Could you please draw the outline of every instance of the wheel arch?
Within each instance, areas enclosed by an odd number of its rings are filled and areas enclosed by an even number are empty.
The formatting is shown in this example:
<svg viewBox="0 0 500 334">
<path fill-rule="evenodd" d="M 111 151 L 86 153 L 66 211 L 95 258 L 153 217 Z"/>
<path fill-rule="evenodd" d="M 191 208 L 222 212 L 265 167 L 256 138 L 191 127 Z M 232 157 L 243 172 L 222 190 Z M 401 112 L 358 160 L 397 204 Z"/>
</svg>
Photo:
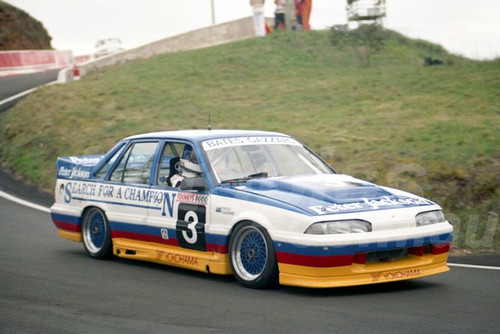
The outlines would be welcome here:
<svg viewBox="0 0 500 334">
<path fill-rule="evenodd" d="M 235 219 L 229 231 L 228 236 L 231 237 L 236 227 L 244 223 L 255 223 L 261 226 L 269 233 L 272 239 L 270 231 L 272 227 L 271 221 L 265 216 L 255 212 L 244 212 L 238 215 Z"/>
<path fill-rule="evenodd" d="M 98 205 L 90 203 L 87 203 L 86 206 L 83 207 L 81 211 L 80 218 L 83 225 L 83 220 L 85 216 L 86 213 L 90 210 L 94 208 L 99 209 L 105 216 L 108 221 L 109 221 L 108 210 L 108 206 L 106 205 Z M 110 230 L 111 228 L 111 222 L 110 224 Z"/>
<path fill-rule="evenodd" d="M 81 212 L 81 219 L 83 219 L 88 211 L 93 208 L 96 208 L 101 210 L 105 215 L 105 209 L 104 211 L 101 207 L 94 205 L 88 205 L 84 207 Z"/>
</svg>

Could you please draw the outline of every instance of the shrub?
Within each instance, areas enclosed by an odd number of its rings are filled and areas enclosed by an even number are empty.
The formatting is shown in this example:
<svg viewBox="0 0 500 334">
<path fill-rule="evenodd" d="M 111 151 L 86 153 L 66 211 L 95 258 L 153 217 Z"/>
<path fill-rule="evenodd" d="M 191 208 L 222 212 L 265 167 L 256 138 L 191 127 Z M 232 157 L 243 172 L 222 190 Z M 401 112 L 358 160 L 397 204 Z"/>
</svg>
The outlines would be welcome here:
<svg viewBox="0 0 500 334">
<path fill-rule="evenodd" d="M 347 47 L 352 49 L 363 64 L 369 67 L 371 57 L 382 50 L 386 37 L 383 28 L 377 24 L 364 24 L 353 30 L 349 29 L 347 25 L 336 25 L 331 28 L 330 40 L 333 46 L 341 48 Z"/>
</svg>

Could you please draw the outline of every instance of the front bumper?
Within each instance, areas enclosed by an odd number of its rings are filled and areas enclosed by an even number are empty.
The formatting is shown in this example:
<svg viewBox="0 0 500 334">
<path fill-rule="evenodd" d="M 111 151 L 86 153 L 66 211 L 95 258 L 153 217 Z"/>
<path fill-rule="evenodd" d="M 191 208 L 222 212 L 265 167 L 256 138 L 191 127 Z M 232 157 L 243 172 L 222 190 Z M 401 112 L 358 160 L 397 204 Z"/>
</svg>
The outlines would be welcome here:
<svg viewBox="0 0 500 334">
<path fill-rule="evenodd" d="M 381 233 L 363 233 L 351 235 L 352 241 L 347 243 L 349 236 L 344 235 L 340 238 L 346 239 L 341 243 L 335 243 L 335 235 L 323 236 L 312 243 L 313 238 L 307 237 L 311 243 L 307 245 L 291 242 L 291 237 L 286 241 L 275 241 L 274 245 L 280 274 L 280 283 L 286 285 L 319 288 L 349 286 L 387 282 L 417 278 L 436 274 L 448 271 L 447 260 L 451 245 L 452 237 L 452 227 L 448 224 L 440 224 L 429 228 L 417 229 L 418 233 L 411 233 L 407 230 L 398 232 L 394 231 L 383 240 Z"/>
<path fill-rule="evenodd" d="M 408 255 L 407 257 L 387 262 L 367 263 L 363 264 L 357 263 L 353 263 L 350 265 L 334 267 L 316 267 L 296 265 L 284 263 L 279 263 L 280 277 L 279 275 L 280 284 L 303 287 L 320 288 L 350 286 L 379 283 L 412 279 L 442 273 L 449 270 L 447 264 L 448 252 L 440 254 L 426 254 L 421 256 L 415 255 Z"/>
</svg>

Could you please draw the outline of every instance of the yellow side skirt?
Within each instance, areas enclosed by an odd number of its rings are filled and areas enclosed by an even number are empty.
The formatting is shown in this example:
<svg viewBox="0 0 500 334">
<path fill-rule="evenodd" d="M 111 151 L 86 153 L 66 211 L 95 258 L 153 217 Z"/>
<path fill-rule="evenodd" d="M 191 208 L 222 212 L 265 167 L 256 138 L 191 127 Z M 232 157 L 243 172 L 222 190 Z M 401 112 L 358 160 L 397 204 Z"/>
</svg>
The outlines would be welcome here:
<svg viewBox="0 0 500 334">
<path fill-rule="evenodd" d="M 116 256 L 129 259 L 133 259 L 169 265 L 199 271 L 225 275 L 233 274 L 229 264 L 228 254 L 223 254 L 212 252 L 206 252 L 184 249 L 179 247 L 159 244 L 122 238 L 113 238 L 113 252 Z"/>
</svg>

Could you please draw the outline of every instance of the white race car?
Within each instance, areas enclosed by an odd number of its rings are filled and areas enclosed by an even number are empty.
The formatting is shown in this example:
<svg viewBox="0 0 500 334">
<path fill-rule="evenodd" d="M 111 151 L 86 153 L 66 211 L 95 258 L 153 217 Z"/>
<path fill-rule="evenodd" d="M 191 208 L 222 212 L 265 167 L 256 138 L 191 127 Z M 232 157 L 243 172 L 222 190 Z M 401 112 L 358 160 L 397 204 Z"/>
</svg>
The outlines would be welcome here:
<svg viewBox="0 0 500 334">
<path fill-rule="evenodd" d="M 446 221 L 440 206 L 426 199 L 398 190 L 380 186 L 345 175 L 340 174 L 298 141 L 287 135 L 271 132 L 231 130 L 190 130 L 143 134 L 124 138 L 104 156 L 64 157 L 57 159 L 57 181 L 54 204 L 51 208 L 52 218 L 61 237 L 82 242 L 90 257 L 103 258 L 112 256 L 149 261 L 216 274 L 232 274 L 244 286 L 255 288 L 274 286 L 278 284 L 307 287 L 337 287 L 412 279 L 448 271 L 447 259 L 452 239 L 452 226 Z"/>
</svg>

